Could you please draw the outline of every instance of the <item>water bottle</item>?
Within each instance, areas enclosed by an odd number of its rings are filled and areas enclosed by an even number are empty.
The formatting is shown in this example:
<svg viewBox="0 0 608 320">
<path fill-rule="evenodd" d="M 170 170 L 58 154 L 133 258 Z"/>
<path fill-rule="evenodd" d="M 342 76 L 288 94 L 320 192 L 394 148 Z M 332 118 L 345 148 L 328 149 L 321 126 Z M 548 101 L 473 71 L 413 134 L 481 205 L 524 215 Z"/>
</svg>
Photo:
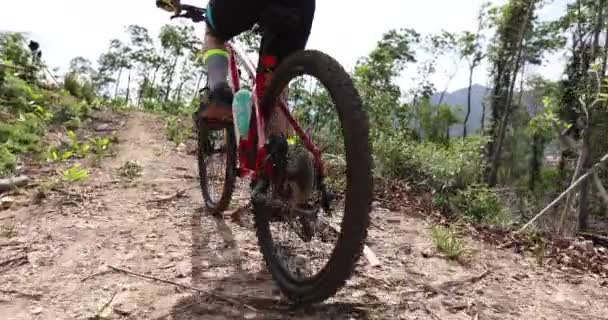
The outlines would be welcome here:
<svg viewBox="0 0 608 320">
<path fill-rule="evenodd" d="M 238 137 L 246 137 L 250 126 L 250 122 L 252 109 L 252 92 L 246 89 L 240 89 L 235 95 L 233 101 L 233 110 L 235 117 L 235 125 Z"/>
</svg>

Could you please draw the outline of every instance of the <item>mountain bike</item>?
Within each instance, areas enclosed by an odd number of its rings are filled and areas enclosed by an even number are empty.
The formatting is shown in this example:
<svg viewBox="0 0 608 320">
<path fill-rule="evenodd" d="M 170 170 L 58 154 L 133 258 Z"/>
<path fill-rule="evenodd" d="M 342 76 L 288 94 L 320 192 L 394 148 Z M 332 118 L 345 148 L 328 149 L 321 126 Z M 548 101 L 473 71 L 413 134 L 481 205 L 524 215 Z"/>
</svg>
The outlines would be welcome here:
<svg viewBox="0 0 608 320">
<path fill-rule="evenodd" d="M 363 249 L 369 223 L 372 197 L 372 161 L 369 140 L 369 125 L 360 97 L 349 75 L 337 61 L 320 51 L 302 50 L 284 59 L 272 73 L 272 78 L 266 87 L 266 73 L 258 73 L 246 52 L 236 41 L 232 40 L 225 45 L 230 55 L 230 82 L 236 98 L 251 104 L 251 111 L 244 124 L 241 116 L 235 114 L 234 124 L 218 129 L 198 120 L 198 164 L 201 189 L 206 208 L 214 213 L 221 213 L 228 208 L 235 188 L 236 177 L 250 179 L 251 203 L 258 244 L 268 269 L 283 294 L 296 304 L 307 304 L 321 302 L 334 295 L 352 275 Z M 325 121 L 323 127 L 315 132 L 337 156 L 326 152 L 312 141 L 312 130 L 305 131 L 292 113 L 298 113 L 309 125 L 314 119 Z M 277 112 L 285 117 L 294 135 L 290 137 L 267 133 L 267 127 Z M 276 30 L 280 23 L 290 19 L 287 13 L 282 16 L 280 7 L 275 7 L 272 16 L 273 21 L 259 21 L 256 27 L 258 33 L 271 34 L 270 24 Z M 311 81 L 315 81 L 315 93 L 305 95 L 309 105 L 316 101 L 324 108 L 297 110 L 293 105 L 300 105 L 297 94 Z M 205 22 L 206 9 L 182 4 L 181 12 L 171 18 L 188 18 L 195 22 Z M 305 181 L 309 181 L 306 201 L 293 202 L 294 193 L 307 186 L 292 182 L 291 175 L 303 173 Z M 214 177 L 209 170 L 213 158 L 219 156 L 226 168 Z M 304 249 L 295 247 L 300 244 L 313 251 L 312 258 L 327 257 L 324 263 L 313 262 L 303 255 Z M 283 226 L 296 233 L 282 242 L 275 238 L 281 235 L 279 228 Z M 246 75 L 250 80 L 251 96 L 241 83 Z M 291 170 L 295 163 L 304 163 L 303 167 L 311 170 Z M 341 193 L 333 189 L 345 185 L 345 191 Z M 288 87 L 296 77 L 294 88 Z M 329 111 L 334 111 L 338 114 L 330 116 Z M 303 81 L 299 76 L 310 77 Z M 219 191 L 211 192 L 215 186 Z M 322 87 L 325 93 L 318 93 Z"/>
</svg>

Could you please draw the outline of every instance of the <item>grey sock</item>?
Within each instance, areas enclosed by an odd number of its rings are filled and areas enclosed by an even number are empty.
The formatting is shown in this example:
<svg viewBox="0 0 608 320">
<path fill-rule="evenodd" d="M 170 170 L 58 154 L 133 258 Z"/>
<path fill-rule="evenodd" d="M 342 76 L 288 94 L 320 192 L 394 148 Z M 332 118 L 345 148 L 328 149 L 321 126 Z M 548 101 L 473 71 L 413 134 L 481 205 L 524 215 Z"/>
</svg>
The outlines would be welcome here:
<svg viewBox="0 0 608 320">
<path fill-rule="evenodd" d="M 228 59 L 225 55 L 215 54 L 209 56 L 206 60 L 208 75 L 209 86 L 211 90 L 215 89 L 221 84 L 227 82 L 228 70 Z"/>
</svg>

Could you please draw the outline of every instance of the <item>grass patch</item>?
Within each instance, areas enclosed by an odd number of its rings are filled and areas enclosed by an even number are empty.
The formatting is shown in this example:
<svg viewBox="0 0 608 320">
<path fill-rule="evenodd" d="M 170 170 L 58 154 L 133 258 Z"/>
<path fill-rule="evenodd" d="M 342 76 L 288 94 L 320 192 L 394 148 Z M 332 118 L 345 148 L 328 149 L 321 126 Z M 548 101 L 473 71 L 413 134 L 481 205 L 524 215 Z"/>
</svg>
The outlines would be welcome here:
<svg viewBox="0 0 608 320">
<path fill-rule="evenodd" d="M 73 183 L 82 181 L 87 179 L 90 172 L 86 169 L 81 169 L 81 165 L 76 163 L 73 167 L 67 170 L 61 172 L 61 178 L 64 182 Z"/>
<path fill-rule="evenodd" d="M 182 143 L 192 136 L 192 127 L 179 118 L 175 116 L 169 116 L 166 120 L 165 125 L 165 129 L 168 139 L 178 145 Z"/>
<path fill-rule="evenodd" d="M 130 160 L 126 162 L 125 163 L 125 164 L 119 168 L 118 172 L 121 177 L 128 179 L 133 179 L 142 175 L 143 167 L 136 161 Z"/>
<path fill-rule="evenodd" d="M 459 239 L 455 232 L 445 227 L 441 226 L 433 226 L 431 229 L 431 239 L 436 249 L 440 252 L 446 255 L 446 257 L 452 260 L 456 260 L 463 254 L 466 252 L 465 244 L 463 240 Z"/>
</svg>

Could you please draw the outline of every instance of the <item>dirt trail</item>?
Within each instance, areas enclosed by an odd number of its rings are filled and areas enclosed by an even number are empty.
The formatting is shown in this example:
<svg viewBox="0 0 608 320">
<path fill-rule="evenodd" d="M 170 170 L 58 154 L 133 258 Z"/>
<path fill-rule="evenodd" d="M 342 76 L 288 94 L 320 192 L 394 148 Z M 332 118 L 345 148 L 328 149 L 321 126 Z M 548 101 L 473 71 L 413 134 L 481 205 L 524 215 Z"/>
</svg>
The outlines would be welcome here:
<svg viewBox="0 0 608 320">
<path fill-rule="evenodd" d="M 427 223 L 414 212 L 393 212 L 380 208 L 375 209 L 368 244 L 378 256 L 383 265 L 373 268 L 362 260 L 356 274 L 346 287 L 327 303 L 304 310 L 291 310 L 276 301 L 270 276 L 265 270 L 251 227 L 211 218 L 200 210 L 202 201 L 197 187 L 195 157 L 175 148 L 165 137 L 161 121 L 154 115 L 131 113 L 116 146 L 117 155 L 104 161 L 99 168 L 93 169 L 91 179 L 51 198 L 40 204 L 0 212 L 0 223 L 11 227 L 12 233 L 0 235 L 0 319 L 386 319 L 608 319 L 608 288 L 601 286 L 605 279 L 546 269 L 533 259 L 467 239 L 470 256 L 464 264 L 433 256 L 426 258 L 420 254 L 431 246 Z M 196 287 L 204 291 L 200 296 L 189 290 L 117 272 L 107 272 L 109 265 Z M 131 182 L 120 180 L 117 171 L 128 160 L 137 160 L 143 166 L 143 175 Z M 245 205 L 246 190 L 242 188 L 234 195 L 233 208 Z M 162 202 L 154 202 L 191 186 L 183 196 Z M 1 265 L 8 258 L 18 258 L 17 262 Z M 224 296 L 238 297 L 238 301 L 226 302 Z"/>
</svg>

